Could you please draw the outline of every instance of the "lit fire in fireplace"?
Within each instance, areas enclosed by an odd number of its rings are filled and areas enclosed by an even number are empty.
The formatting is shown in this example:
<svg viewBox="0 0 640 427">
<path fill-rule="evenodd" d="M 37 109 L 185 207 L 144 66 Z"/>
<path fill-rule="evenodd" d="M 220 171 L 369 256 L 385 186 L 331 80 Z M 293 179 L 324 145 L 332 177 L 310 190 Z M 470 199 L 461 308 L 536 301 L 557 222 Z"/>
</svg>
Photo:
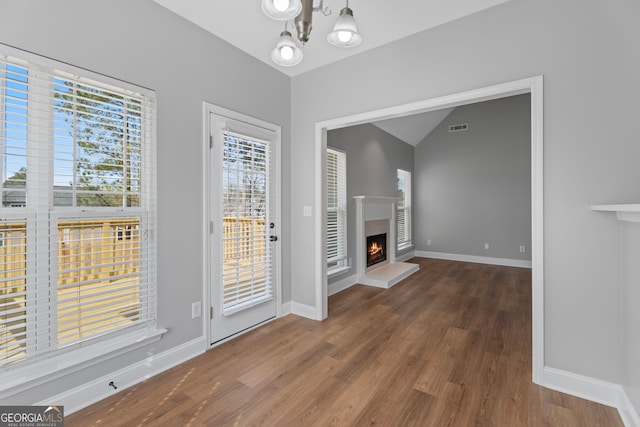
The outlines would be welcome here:
<svg viewBox="0 0 640 427">
<path fill-rule="evenodd" d="M 374 240 L 368 249 L 368 251 L 369 257 L 374 258 L 381 256 L 382 256 L 383 251 L 383 247 L 376 242 Z"/>
<path fill-rule="evenodd" d="M 373 265 L 386 260 L 386 233 L 381 234 L 367 237 L 367 246 L 366 250 L 367 258 L 367 268 Z"/>
</svg>

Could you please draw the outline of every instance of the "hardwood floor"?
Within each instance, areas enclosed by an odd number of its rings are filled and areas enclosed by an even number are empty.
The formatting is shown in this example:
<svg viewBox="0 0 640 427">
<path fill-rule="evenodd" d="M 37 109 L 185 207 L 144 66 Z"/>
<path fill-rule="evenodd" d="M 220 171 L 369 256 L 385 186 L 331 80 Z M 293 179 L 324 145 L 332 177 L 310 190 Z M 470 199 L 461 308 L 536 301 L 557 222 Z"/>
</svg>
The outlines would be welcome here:
<svg viewBox="0 0 640 427">
<path fill-rule="evenodd" d="M 537 386 L 531 383 L 531 270 L 524 269 L 416 258 L 422 268 L 419 272 L 388 290 L 357 285 L 329 298 L 329 319 L 318 322 L 291 315 L 279 319 L 211 350 L 199 357 L 67 417 L 66 426 L 365 426 L 623 426 L 617 410 Z"/>
</svg>

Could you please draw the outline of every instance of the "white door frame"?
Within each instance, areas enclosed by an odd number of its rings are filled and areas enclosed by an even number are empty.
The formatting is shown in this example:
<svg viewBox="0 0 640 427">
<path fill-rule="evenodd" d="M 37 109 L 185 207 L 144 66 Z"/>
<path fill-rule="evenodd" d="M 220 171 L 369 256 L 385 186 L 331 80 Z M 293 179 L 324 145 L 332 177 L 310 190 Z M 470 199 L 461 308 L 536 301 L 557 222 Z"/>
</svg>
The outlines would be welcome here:
<svg viewBox="0 0 640 427">
<path fill-rule="evenodd" d="M 324 172 L 326 161 L 327 131 L 371 122 L 399 117 L 516 95 L 527 93 L 531 93 L 531 164 L 532 272 L 532 378 L 534 383 L 542 385 L 544 362 L 544 260 L 543 205 L 543 76 L 533 77 L 397 106 L 357 114 L 316 123 L 315 129 L 316 169 L 315 204 L 319 213 L 315 218 L 315 230 L 316 248 L 315 255 L 316 275 L 315 290 L 316 312 L 315 316 L 317 320 L 325 319 L 328 314 L 327 269 L 324 253 L 324 226 L 326 215 L 326 208 L 324 194 Z"/>
<path fill-rule="evenodd" d="M 203 105 L 203 125 L 202 164 L 204 173 L 203 190 L 203 237 L 202 241 L 203 247 L 203 294 L 202 325 L 206 338 L 206 350 L 212 347 L 211 342 L 212 335 L 210 314 L 211 284 L 213 277 L 210 261 L 212 255 L 211 238 L 213 227 L 222 225 L 222 221 L 212 217 L 211 206 L 211 182 L 212 174 L 210 156 L 212 130 L 210 116 L 214 114 L 250 124 L 259 127 L 273 131 L 276 135 L 273 156 L 276 160 L 275 175 L 276 182 L 275 189 L 275 214 L 279 229 L 279 234 L 282 234 L 281 208 L 282 204 L 281 158 L 281 126 L 257 119 L 253 117 L 209 103 L 205 101 Z M 276 244 L 274 250 L 276 262 L 274 266 L 275 272 L 274 276 L 275 280 L 274 289 L 276 304 L 276 318 L 281 317 L 282 313 L 282 257 L 281 244 Z M 264 324 L 263 322 L 240 333 L 244 333 Z M 227 340 L 217 341 L 216 345 L 221 344 Z M 237 333 L 228 339 L 231 339 L 239 335 Z"/>
</svg>

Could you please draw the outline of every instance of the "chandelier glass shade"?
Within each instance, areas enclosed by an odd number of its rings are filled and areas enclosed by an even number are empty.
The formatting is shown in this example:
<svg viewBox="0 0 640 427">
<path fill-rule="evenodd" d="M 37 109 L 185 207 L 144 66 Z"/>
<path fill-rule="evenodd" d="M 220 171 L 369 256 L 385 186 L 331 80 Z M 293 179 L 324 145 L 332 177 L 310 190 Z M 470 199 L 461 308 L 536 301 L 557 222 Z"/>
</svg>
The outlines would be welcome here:
<svg viewBox="0 0 640 427">
<path fill-rule="evenodd" d="M 283 66 L 294 66 L 300 63 L 303 58 L 303 51 L 297 46 L 293 40 L 292 35 L 289 31 L 285 30 L 281 34 L 276 46 L 271 53 L 271 59 L 277 64 Z"/>
<path fill-rule="evenodd" d="M 340 47 L 353 47 L 358 45 L 361 43 L 362 39 L 358 32 L 352 10 L 346 7 L 341 10 L 340 15 L 336 23 L 332 32 L 328 34 L 327 39 L 330 44 Z"/>
<path fill-rule="evenodd" d="M 285 21 L 293 19 L 300 14 L 302 8 L 302 4 L 301 0 L 262 0 L 262 9 L 264 14 L 275 20 L 283 20 Z"/>
</svg>

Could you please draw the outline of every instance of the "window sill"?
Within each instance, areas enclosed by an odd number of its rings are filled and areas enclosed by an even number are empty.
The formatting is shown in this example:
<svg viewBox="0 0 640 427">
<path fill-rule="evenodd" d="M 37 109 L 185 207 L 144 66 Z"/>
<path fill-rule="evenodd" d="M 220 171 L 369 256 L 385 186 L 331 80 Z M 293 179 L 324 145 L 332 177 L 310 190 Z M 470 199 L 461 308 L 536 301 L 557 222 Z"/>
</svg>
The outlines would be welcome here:
<svg viewBox="0 0 640 427">
<path fill-rule="evenodd" d="M 327 270 L 327 277 L 330 278 L 345 272 L 349 271 L 351 267 L 347 266 L 341 266 L 339 267 L 335 267 Z"/>
<path fill-rule="evenodd" d="M 144 328 L 66 352 L 60 353 L 48 358 L 30 363 L 28 362 L 14 368 L 7 367 L 5 372 L 0 373 L 0 400 L 8 397 L 91 366 L 154 342 L 159 341 L 168 330 L 164 329 Z"/>
<path fill-rule="evenodd" d="M 402 251 L 410 249 L 413 249 L 414 245 L 410 242 L 408 243 L 404 243 L 402 244 L 397 246 L 397 251 Z"/>
</svg>

